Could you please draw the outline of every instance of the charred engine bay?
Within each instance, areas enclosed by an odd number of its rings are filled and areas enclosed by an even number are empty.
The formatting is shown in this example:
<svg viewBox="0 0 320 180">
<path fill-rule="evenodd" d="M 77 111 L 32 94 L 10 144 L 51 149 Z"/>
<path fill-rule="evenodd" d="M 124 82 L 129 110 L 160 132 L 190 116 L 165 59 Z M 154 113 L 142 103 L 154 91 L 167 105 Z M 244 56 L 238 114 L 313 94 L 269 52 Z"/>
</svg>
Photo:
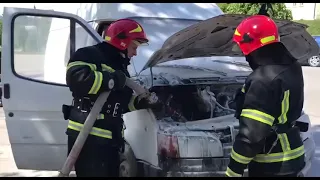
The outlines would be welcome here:
<svg viewBox="0 0 320 180">
<path fill-rule="evenodd" d="M 236 90 L 242 87 L 242 84 L 238 83 L 234 83 L 232 84 L 227 84 L 205 85 L 187 85 L 165 86 L 155 86 L 150 89 L 150 91 L 155 92 L 160 100 L 166 104 L 171 108 L 177 111 L 185 117 L 189 121 L 194 121 L 218 117 L 226 115 L 233 114 L 236 107 L 234 100 Z M 153 110 L 155 115 L 158 120 L 173 121 L 179 121 L 170 115 L 173 115 L 169 113 L 167 108 L 163 108 L 161 111 Z"/>
</svg>

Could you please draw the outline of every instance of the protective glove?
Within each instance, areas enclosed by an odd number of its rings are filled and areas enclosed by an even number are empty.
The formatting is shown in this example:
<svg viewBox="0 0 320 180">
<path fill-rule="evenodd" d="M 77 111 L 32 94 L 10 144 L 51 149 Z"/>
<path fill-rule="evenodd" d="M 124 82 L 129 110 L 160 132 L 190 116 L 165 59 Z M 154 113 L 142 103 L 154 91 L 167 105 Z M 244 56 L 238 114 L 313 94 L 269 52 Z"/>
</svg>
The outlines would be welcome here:
<svg viewBox="0 0 320 180">
<path fill-rule="evenodd" d="M 161 110 L 163 106 L 163 104 L 158 98 L 156 94 L 157 93 L 151 92 L 146 92 L 141 94 L 136 97 L 136 105 L 135 107 L 139 109 L 143 109 L 150 108 L 156 110 Z"/>
<path fill-rule="evenodd" d="M 116 71 L 112 73 L 114 81 L 114 88 L 112 89 L 117 90 L 124 88 L 124 87 L 126 83 L 126 76 L 122 71 L 118 70 L 116 70 Z"/>
</svg>

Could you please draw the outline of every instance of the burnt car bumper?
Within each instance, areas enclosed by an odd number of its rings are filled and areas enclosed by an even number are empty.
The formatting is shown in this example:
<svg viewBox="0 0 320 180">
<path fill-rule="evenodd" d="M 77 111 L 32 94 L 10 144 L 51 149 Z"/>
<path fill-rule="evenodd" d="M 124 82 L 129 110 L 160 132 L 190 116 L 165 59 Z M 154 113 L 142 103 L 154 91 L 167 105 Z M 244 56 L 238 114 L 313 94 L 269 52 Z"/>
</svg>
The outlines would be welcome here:
<svg viewBox="0 0 320 180">
<path fill-rule="evenodd" d="M 167 159 L 161 162 L 159 167 L 155 167 L 150 165 L 144 164 L 142 168 L 143 168 L 143 176 L 152 177 L 221 177 L 225 176 L 225 172 L 227 168 L 229 162 L 229 158 L 202 158 L 200 159 Z M 244 176 L 247 176 L 247 171 L 246 169 Z"/>
<path fill-rule="evenodd" d="M 140 163 L 140 171 L 139 176 L 150 177 L 225 177 L 225 172 L 229 163 L 229 158 L 222 157 L 224 158 L 216 158 L 182 159 L 162 159 L 159 163 L 160 167 L 156 167 L 148 164 Z M 306 166 L 301 172 L 300 177 L 306 177 L 311 168 L 311 161 L 315 151 L 315 147 L 313 139 L 307 139 L 304 143 L 306 150 Z M 248 172 L 247 168 L 244 172 L 243 176 L 246 177 L 248 176 Z"/>
</svg>

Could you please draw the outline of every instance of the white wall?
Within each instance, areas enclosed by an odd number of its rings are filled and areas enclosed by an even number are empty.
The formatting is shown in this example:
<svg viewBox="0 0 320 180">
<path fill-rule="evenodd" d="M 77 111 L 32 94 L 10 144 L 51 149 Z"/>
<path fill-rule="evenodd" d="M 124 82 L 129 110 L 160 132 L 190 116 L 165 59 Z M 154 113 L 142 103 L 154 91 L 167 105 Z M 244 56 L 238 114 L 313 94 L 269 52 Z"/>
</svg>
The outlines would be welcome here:
<svg viewBox="0 0 320 180">
<path fill-rule="evenodd" d="M 315 7 L 316 3 L 285 3 L 286 7 L 292 11 L 293 19 L 294 20 L 302 20 L 300 19 L 307 20 L 314 20 L 315 18 Z"/>
</svg>

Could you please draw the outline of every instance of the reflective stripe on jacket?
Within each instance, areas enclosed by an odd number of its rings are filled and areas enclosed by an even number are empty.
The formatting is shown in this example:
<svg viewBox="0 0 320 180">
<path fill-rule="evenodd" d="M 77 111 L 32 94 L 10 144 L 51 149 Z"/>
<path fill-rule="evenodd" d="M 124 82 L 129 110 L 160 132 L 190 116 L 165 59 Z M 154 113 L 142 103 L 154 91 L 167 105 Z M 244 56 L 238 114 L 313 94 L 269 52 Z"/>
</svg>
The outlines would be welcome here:
<svg viewBox="0 0 320 180">
<path fill-rule="evenodd" d="M 112 133 L 111 131 L 99 128 L 93 127 L 89 134 L 92 135 L 99 137 L 108 139 L 112 139 Z M 68 128 L 69 129 L 80 132 L 84 125 L 80 123 L 70 120 L 69 119 Z M 124 137 L 124 127 L 122 130 L 122 137 Z M 101 119 L 103 114 L 100 114 L 99 117 L 99 119 L 100 117 Z M 104 117 L 102 118 L 104 119 Z M 99 120 L 98 118 L 97 120 Z"/>
<path fill-rule="evenodd" d="M 93 127 L 89 134 L 100 137 L 110 139 L 112 139 L 112 132 L 108 130 L 106 130 L 99 128 Z M 78 131 L 80 132 L 83 127 L 83 124 L 75 122 L 76 121 L 69 120 L 68 128 L 73 130 Z"/>
</svg>

